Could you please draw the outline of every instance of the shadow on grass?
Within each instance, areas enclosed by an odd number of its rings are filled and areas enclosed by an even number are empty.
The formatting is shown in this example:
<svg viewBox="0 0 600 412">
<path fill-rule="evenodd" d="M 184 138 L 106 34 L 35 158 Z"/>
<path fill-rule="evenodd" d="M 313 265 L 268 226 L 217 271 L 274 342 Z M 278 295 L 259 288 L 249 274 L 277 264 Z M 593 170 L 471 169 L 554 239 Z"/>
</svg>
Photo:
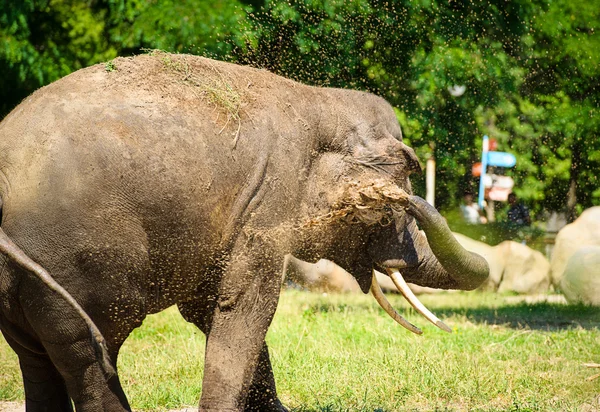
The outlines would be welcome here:
<svg viewBox="0 0 600 412">
<path fill-rule="evenodd" d="M 533 303 L 505 304 L 489 307 L 483 306 L 470 308 L 466 307 L 454 307 L 442 306 L 429 308 L 438 316 L 443 318 L 455 315 L 464 316 L 471 322 L 480 324 L 497 325 L 518 329 L 549 330 L 559 330 L 583 328 L 587 330 L 600 329 L 600 308 L 578 304 L 558 304 L 545 302 Z M 348 312 L 358 312 L 369 309 L 369 304 L 357 305 L 342 303 L 320 302 L 311 305 L 304 311 L 303 317 L 312 316 L 317 313 Z M 404 312 L 401 308 L 399 312 Z"/>
<path fill-rule="evenodd" d="M 588 330 L 600 328 L 600 308 L 583 305 L 570 305 L 546 303 L 521 303 L 494 307 L 456 308 L 441 307 L 434 310 L 438 316 L 448 317 L 455 315 L 463 315 L 471 322 L 502 326 L 519 329 L 550 330 L 576 329 L 581 328 Z"/>
</svg>

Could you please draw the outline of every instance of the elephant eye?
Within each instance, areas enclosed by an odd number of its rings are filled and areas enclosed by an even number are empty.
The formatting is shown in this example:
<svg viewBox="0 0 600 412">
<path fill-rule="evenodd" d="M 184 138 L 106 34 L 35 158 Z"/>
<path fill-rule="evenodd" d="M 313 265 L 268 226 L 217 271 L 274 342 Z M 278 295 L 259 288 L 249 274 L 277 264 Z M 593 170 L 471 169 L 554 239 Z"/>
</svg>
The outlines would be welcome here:
<svg viewBox="0 0 600 412">
<path fill-rule="evenodd" d="M 398 170 L 403 162 L 399 158 L 395 158 L 383 155 L 378 155 L 370 154 L 372 155 L 353 156 L 350 161 L 353 163 L 370 168 L 379 172 L 384 173 L 388 175 L 393 175 L 397 174 Z"/>
</svg>

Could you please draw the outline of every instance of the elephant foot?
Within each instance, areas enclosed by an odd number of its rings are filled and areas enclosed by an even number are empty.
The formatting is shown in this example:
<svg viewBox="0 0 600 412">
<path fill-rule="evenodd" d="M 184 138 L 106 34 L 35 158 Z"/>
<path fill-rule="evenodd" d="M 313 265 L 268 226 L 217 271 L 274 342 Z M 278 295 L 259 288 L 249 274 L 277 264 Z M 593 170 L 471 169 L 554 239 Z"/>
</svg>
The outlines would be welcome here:
<svg viewBox="0 0 600 412">
<path fill-rule="evenodd" d="M 267 402 L 259 403 L 255 402 L 251 402 L 253 399 L 249 399 L 243 412 L 288 412 L 287 408 L 283 406 L 279 399 L 275 398 L 274 400 L 272 399 Z"/>
</svg>

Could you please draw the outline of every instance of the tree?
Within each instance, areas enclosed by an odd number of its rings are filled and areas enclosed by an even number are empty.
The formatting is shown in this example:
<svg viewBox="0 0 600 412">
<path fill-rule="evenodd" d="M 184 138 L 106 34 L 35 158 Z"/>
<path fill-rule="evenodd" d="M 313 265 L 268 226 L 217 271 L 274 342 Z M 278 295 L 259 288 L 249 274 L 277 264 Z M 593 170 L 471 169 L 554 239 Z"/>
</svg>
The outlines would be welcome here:
<svg viewBox="0 0 600 412">
<path fill-rule="evenodd" d="M 311 84 L 362 89 L 374 92 L 384 97 L 398 109 L 398 115 L 408 141 L 414 146 L 421 157 L 433 154 L 438 160 L 439 181 L 443 182 L 437 195 L 443 205 L 457 205 L 457 191 L 472 183 L 465 177 L 480 148 L 477 143 L 482 131 L 476 115 L 480 107 L 496 107 L 522 84 L 523 73 L 510 54 L 521 36 L 518 23 L 521 11 L 502 2 L 490 2 L 478 5 L 466 5 L 462 2 L 394 2 L 361 0 L 318 2 L 304 0 L 290 3 L 267 1 L 262 12 L 253 17 L 259 44 L 245 59 L 251 63 Z M 454 85 L 465 85 L 468 91 L 460 98 L 452 98 L 447 88 Z"/>
<path fill-rule="evenodd" d="M 110 60 L 119 55 L 128 55 L 142 52 L 142 48 L 158 48 L 175 52 L 201 53 L 223 58 L 236 47 L 243 50 L 248 36 L 246 20 L 246 10 L 237 0 L 225 0 L 210 2 L 202 0 L 193 0 L 150 2 L 142 0 L 94 0 L 87 2 L 75 0 L 0 0 L 0 58 L 0 119 L 21 100 L 38 88 L 83 67 Z"/>
<path fill-rule="evenodd" d="M 86 3 L 72 0 L 25 0 L 18 2 L 7 0 L 0 0 L 0 43 L 4 45 L 0 50 L 0 68 L 2 72 L 0 79 L 0 119 L 20 101 L 34 90 L 78 69 L 116 56 L 117 50 L 108 43 L 104 33 L 106 10 L 101 8 L 89 7 Z"/>
<path fill-rule="evenodd" d="M 505 143 L 517 153 L 519 158 L 515 177 L 522 197 L 532 200 L 537 209 L 566 210 L 569 220 L 573 220 L 578 212 L 595 204 L 600 204 L 597 175 L 600 168 L 600 148 L 598 110 L 600 106 L 600 64 L 600 4 L 596 1 L 559 1 L 550 3 L 542 2 L 536 6 L 536 12 L 522 23 L 528 30 L 521 38 L 521 45 L 516 58 L 526 74 L 522 85 L 512 100 L 512 105 L 506 105 L 504 111 L 497 113 L 496 123 Z"/>
<path fill-rule="evenodd" d="M 85 2 L 74 0 L 0 0 L 0 117 L 33 90 L 82 67 L 124 55 L 140 53 L 145 48 L 198 54 L 255 65 L 309 84 L 360 89 L 376 93 L 387 99 L 395 108 L 406 138 L 422 159 L 435 155 L 438 166 L 438 203 L 445 208 L 456 208 L 463 190 L 478 184 L 469 173 L 472 163 L 479 158 L 482 135 L 487 134 L 499 141 L 499 150 L 510 151 L 517 156 L 517 167 L 507 172 L 515 178 L 517 193 L 534 211 L 567 209 L 572 219 L 581 209 L 600 203 L 600 192 L 597 175 L 600 168 L 599 110 L 600 102 L 600 0 L 512 1 L 493 0 L 458 2 L 435 0 L 293 0 L 288 2 L 269 0 L 163 0 L 92 0 Z M 418 193 L 424 193 L 424 181 L 417 178 L 414 184 Z M 452 86 L 464 86 L 464 95 L 452 95 Z"/>
<path fill-rule="evenodd" d="M 235 47 L 244 50 L 251 36 L 250 29 L 246 17 L 251 8 L 243 6 L 238 0 L 219 0 L 215 1 L 197 0 L 167 0 L 150 2 L 142 0 L 109 0 L 108 5 L 111 12 L 109 35 L 112 43 L 118 46 L 123 54 L 139 53 L 143 48 L 158 49 L 172 52 L 198 54 L 231 59 L 230 54 Z"/>
</svg>

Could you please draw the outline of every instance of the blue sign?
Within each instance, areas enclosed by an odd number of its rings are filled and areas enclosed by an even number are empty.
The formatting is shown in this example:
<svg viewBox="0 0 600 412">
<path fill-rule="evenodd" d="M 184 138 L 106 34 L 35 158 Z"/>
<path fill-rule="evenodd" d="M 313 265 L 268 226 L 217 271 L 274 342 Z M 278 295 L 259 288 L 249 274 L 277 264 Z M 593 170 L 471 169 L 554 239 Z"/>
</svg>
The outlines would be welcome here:
<svg viewBox="0 0 600 412">
<path fill-rule="evenodd" d="M 516 158 L 513 154 L 505 152 L 489 151 L 487 154 L 487 165 L 490 166 L 507 167 L 511 167 L 515 166 L 516 162 Z"/>
<path fill-rule="evenodd" d="M 489 151 L 489 139 L 487 135 L 484 135 L 482 145 L 482 156 L 481 160 L 482 166 L 479 188 L 478 203 L 481 209 L 483 208 L 484 198 L 484 179 L 486 172 L 488 166 L 509 167 L 515 166 L 516 162 L 515 156 L 509 153 L 505 152 Z"/>
</svg>

